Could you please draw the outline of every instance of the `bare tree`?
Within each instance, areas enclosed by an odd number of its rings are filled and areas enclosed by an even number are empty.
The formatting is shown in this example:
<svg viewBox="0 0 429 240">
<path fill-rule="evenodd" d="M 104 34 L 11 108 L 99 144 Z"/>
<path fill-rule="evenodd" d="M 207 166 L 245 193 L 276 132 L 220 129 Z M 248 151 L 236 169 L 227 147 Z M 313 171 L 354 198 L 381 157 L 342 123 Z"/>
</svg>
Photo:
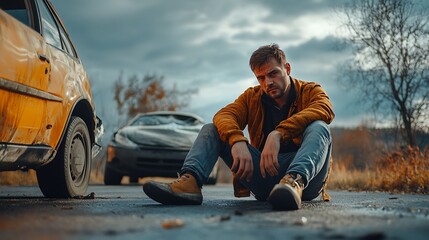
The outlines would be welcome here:
<svg viewBox="0 0 429 240">
<path fill-rule="evenodd" d="M 347 82 L 347 85 L 361 92 L 364 101 L 369 101 L 379 115 L 385 118 L 389 117 L 401 131 L 403 138 L 408 145 L 416 145 L 415 132 L 421 130 L 427 130 L 428 125 L 429 97 L 429 52 L 428 5 L 423 1 L 397 0 L 357 0 L 339 10 L 346 16 L 345 26 L 348 31 L 347 41 L 354 45 L 354 59 L 348 63 L 340 80 Z"/>
<path fill-rule="evenodd" d="M 160 110 L 176 111 L 189 105 L 190 98 L 193 94 L 197 93 L 197 89 L 178 90 L 175 84 L 172 88 L 165 87 L 163 81 L 164 80 L 163 76 L 153 75 L 146 75 L 142 78 L 140 78 L 136 75 L 130 76 L 124 84 L 123 75 L 121 73 L 114 85 L 114 99 L 117 105 L 117 109 L 120 116 L 126 114 L 126 118 L 130 118 L 138 113 L 142 113 Z"/>
</svg>

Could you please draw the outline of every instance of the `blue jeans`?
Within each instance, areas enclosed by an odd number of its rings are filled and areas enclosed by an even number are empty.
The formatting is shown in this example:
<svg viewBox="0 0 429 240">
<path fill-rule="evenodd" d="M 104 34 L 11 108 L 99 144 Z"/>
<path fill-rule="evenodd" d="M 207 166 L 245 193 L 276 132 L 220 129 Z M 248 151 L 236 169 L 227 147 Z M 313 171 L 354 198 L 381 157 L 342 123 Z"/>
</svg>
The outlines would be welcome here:
<svg viewBox="0 0 429 240">
<path fill-rule="evenodd" d="M 249 144 L 248 147 L 252 157 L 254 167 L 252 180 L 250 182 L 244 181 L 240 182 L 249 189 L 254 194 L 257 199 L 265 200 L 268 196 L 275 184 L 277 184 L 284 175 L 288 173 L 297 173 L 301 175 L 304 181 L 303 200 L 311 200 L 317 197 L 321 192 L 327 177 L 330 161 L 332 141 L 330 131 L 327 124 L 322 121 L 315 121 L 306 128 L 303 134 L 303 139 L 302 144 L 297 152 L 283 153 L 279 154 L 278 161 L 280 166 L 279 175 L 271 177 L 267 174 L 266 178 L 263 178 L 260 171 L 260 162 L 261 152 L 257 149 Z M 217 130 L 213 123 L 204 125 L 195 141 L 182 166 L 181 173 L 191 171 L 200 183 L 206 182 L 219 156 L 231 169 L 233 161 L 231 152 L 231 148 L 228 143 L 221 141 Z"/>
</svg>

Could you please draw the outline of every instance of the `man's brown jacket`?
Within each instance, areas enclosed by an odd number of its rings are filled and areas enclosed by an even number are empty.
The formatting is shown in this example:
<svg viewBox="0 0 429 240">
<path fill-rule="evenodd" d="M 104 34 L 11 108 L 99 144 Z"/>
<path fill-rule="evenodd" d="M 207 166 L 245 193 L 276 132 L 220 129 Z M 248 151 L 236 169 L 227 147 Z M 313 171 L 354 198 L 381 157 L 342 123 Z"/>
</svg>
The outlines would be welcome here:
<svg viewBox="0 0 429 240">
<path fill-rule="evenodd" d="M 264 138 L 263 128 L 264 114 L 264 110 L 261 99 L 263 92 L 260 86 L 256 86 L 249 88 L 232 103 L 227 105 L 216 113 L 213 119 L 213 122 L 219 132 L 221 140 L 228 143 L 231 147 L 235 142 L 244 141 L 249 142 L 242 132 L 247 125 L 248 129 L 251 145 L 259 149 Z M 281 141 L 287 141 L 292 140 L 296 145 L 300 146 L 302 139 L 302 134 L 308 125 L 317 120 L 322 120 L 328 124 L 332 122 L 334 118 L 333 108 L 329 98 L 326 93 L 319 84 L 312 82 L 307 82 L 297 79 L 291 78 L 296 94 L 296 98 L 289 110 L 288 117 L 279 124 L 276 128 L 282 135 Z M 321 196 L 326 200 L 330 196 Z"/>
</svg>

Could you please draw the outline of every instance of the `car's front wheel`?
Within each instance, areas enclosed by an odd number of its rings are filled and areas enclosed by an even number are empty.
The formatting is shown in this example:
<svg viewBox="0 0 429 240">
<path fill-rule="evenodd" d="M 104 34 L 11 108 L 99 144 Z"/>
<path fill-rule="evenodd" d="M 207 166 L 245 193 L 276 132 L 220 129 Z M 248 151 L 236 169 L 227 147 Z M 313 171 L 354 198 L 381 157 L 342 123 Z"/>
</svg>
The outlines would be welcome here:
<svg viewBox="0 0 429 240">
<path fill-rule="evenodd" d="M 104 174 L 104 181 L 105 185 L 120 185 L 122 180 L 123 176 L 115 172 L 116 171 L 111 170 L 106 166 Z"/>
<path fill-rule="evenodd" d="M 73 116 L 70 121 L 60 146 L 54 160 L 47 165 L 37 170 L 37 177 L 39 186 L 43 194 L 47 197 L 58 197 L 65 198 L 84 195 L 88 187 L 90 176 L 91 162 L 92 158 L 91 153 L 91 145 L 89 133 L 87 126 L 83 120 L 79 117 Z"/>
<path fill-rule="evenodd" d="M 138 177 L 130 176 L 129 178 L 129 182 L 132 183 L 138 183 L 139 179 Z"/>
</svg>

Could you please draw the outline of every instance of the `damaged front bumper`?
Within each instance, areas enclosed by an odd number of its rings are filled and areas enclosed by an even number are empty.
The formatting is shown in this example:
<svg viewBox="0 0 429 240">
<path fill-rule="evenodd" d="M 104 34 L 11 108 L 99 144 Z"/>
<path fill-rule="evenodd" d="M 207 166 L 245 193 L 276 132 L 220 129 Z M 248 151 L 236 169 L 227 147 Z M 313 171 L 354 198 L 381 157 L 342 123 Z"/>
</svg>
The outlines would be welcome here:
<svg viewBox="0 0 429 240">
<path fill-rule="evenodd" d="M 96 120 L 96 126 L 94 130 L 94 143 L 92 149 L 92 157 L 93 159 L 101 152 L 102 148 L 102 139 L 104 135 L 104 127 L 102 123 L 102 121 L 97 115 Z"/>
</svg>

